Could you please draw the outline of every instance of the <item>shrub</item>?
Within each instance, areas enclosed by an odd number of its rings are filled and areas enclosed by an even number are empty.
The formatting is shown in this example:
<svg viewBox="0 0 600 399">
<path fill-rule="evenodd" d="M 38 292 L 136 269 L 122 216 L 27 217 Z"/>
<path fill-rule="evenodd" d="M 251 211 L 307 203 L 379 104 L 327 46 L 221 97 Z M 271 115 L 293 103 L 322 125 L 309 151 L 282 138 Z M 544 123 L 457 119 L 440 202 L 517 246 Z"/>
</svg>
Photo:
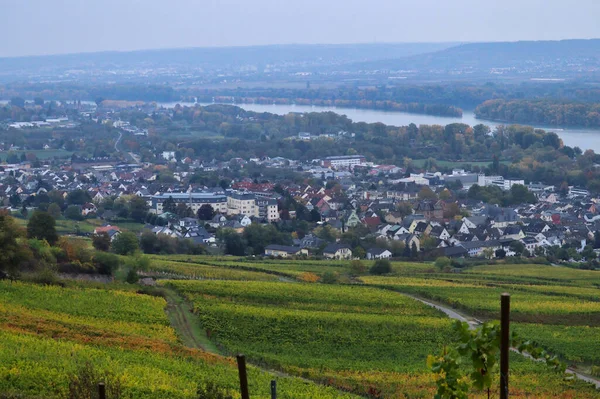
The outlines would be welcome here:
<svg viewBox="0 0 600 399">
<path fill-rule="evenodd" d="M 359 260 L 353 260 L 351 263 L 350 268 L 352 275 L 361 275 L 366 273 L 368 269 L 366 265 L 365 265 Z"/>
<path fill-rule="evenodd" d="M 336 273 L 329 271 L 328 271 L 324 273 L 321 278 L 321 282 L 325 284 L 335 284 L 338 280 L 338 276 Z"/>
<path fill-rule="evenodd" d="M 298 278 L 300 280 L 304 282 L 310 283 L 314 283 L 318 282 L 320 278 L 316 274 L 308 272 L 304 272 L 306 273 L 302 273 Z"/>
<path fill-rule="evenodd" d="M 386 259 L 378 259 L 370 269 L 369 272 L 374 275 L 381 275 L 391 273 L 392 269 L 390 261 Z"/>
<path fill-rule="evenodd" d="M 452 263 L 450 258 L 446 257 L 440 257 L 436 258 L 435 263 L 436 268 L 440 270 L 440 271 L 444 271 L 448 270 L 451 266 Z"/>
<path fill-rule="evenodd" d="M 98 273 L 106 275 L 112 275 L 119 265 L 119 260 L 118 256 L 110 253 L 102 252 L 96 252 L 93 259 L 94 266 Z"/>
</svg>

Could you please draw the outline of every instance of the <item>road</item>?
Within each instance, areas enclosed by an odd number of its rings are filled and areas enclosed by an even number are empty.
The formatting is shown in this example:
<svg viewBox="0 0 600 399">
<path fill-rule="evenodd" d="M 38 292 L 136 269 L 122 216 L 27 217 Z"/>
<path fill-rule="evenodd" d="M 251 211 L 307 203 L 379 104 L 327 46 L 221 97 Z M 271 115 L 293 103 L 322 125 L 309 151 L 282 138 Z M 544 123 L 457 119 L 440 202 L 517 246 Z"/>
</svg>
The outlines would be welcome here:
<svg viewBox="0 0 600 399">
<path fill-rule="evenodd" d="M 442 312 L 452 319 L 468 323 L 472 330 L 483 323 L 475 318 L 469 318 L 457 312 L 448 306 L 428 301 L 419 297 L 399 292 L 401 294 L 416 300 L 426 305 L 434 308 Z M 584 374 L 582 374 L 571 368 L 567 368 L 566 372 L 575 376 L 581 380 L 589 383 L 595 385 L 597 389 L 600 389 L 600 380 Z M 534 361 L 544 361 L 541 359 L 535 359 L 526 353 L 521 353 L 513 348 L 512 350 Z"/>
<path fill-rule="evenodd" d="M 120 152 L 119 148 L 118 150 L 118 145 L 119 143 L 122 138 L 122 131 L 119 130 L 118 133 L 119 131 L 119 136 L 115 143 L 114 147 L 116 152 Z"/>
</svg>

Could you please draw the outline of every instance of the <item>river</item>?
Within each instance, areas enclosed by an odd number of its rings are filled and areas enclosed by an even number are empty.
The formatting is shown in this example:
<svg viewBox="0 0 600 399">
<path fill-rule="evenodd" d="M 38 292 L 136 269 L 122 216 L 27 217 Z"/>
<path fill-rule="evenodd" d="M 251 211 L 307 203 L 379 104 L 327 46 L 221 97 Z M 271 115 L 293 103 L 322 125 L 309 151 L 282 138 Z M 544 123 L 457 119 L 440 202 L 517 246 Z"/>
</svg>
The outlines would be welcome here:
<svg viewBox="0 0 600 399">
<path fill-rule="evenodd" d="M 421 114 L 364 109 L 328 107 L 314 106 L 286 105 L 234 104 L 246 110 L 257 112 L 267 112 L 282 115 L 292 112 L 325 112 L 330 111 L 345 115 L 355 122 L 375 123 L 380 122 L 387 125 L 404 126 L 413 123 L 417 125 L 425 124 L 430 125 L 445 125 L 453 123 L 463 123 L 473 126 L 479 124 L 489 125 L 492 130 L 503 123 L 481 119 L 477 119 L 472 111 L 464 111 L 462 117 L 450 117 Z M 584 150 L 591 149 L 600 154 L 600 129 L 582 128 L 555 128 L 547 126 L 533 126 L 548 131 L 553 131 L 563 140 L 564 144 L 573 147 L 577 146 Z M 167 107 L 172 104 L 165 104 Z"/>
<path fill-rule="evenodd" d="M 430 125 L 445 125 L 453 123 L 463 123 L 473 126 L 481 123 L 490 126 L 491 130 L 503 123 L 482 119 L 477 119 L 472 111 L 464 111 L 462 117 L 449 117 L 399 112 L 364 109 L 312 106 L 290 105 L 234 104 L 248 111 L 261 112 L 268 112 L 280 115 L 284 115 L 290 112 L 324 112 L 331 111 L 345 115 L 355 122 L 375 123 L 380 122 L 387 125 L 404 126 L 413 123 L 417 125 L 425 124 Z M 557 133 L 566 145 L 573 147 L 577 146 L 584 150 L 591 149 L 600 154 L 600 129 L 582 128 L 560 128 L 539 125 L 534 127 Z M 179 102 L 157 103 L 157 105 L 167 108 L 172 108 L 177 104 L 193 107 L 194 103 Z M 0 101 L 1 104 L 6 101 Z"/>
</svg>

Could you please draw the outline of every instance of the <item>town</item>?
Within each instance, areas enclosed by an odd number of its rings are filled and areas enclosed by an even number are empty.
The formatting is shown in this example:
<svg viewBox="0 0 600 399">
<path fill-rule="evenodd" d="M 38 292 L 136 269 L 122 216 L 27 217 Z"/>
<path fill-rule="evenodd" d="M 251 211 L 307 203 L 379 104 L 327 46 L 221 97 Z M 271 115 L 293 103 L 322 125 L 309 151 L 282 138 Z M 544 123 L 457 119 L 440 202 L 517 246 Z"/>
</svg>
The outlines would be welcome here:
<svg viewBox="0 0 600 399">
<path fill-rule="evenodd" d="M 446 173 L 426 170 L 427 164 L 418 173 L 403 165 L 378 164 L 359 154 L 330 156 L 319 159 L 303 160 L 274 157 L 204 161 L 176 150 L 154 153 L 153 162 L 142 161 L 142 155 L 132 151 L 116 153 L 122 158 L 108 156 L 82 160 L 74 156 L 64 162 L 35 156 L 46 151 L 65 151 L 65 147 L 50 149 L 58 141 L 49 139 L 38 152 L 10 145 L 0 175 L 0 201 L 19 218 L 25 218 L 36 209 L 47 211 L 57 219 L 65 220 L 66 232 L 77 235 L 108 234 L 113 241 L 122 231 L 132 230 L 139 236 L 160 235 L 193 242 L 208 253 L 252 256 L 351 259 L 405 258 L 409 259 L 462 258 L 547 257 L 557 262 L 574 262 L 594 268 L 600 245 L 600 213 L 596 199 L 587 190 L 575 187 L 557 187 L 463 169 L 454 169 Z M 95 103 L 74 103 L 65 107 L 71 115 L 30 122 L 7 121 L 5 131 L 74 129 L 85 119 L 94 118 L 93 123 L 110 124 L 119 136 L 114 145 L 116 150 L 122 137 L 146 138 L 148 130 L 113 117 L 117 113 L 106 105 L 99 114 Z M 300 141 L 323 140 L 335 141 L 354 134 L 342 131 L 337 134 L 312 135 L 304 131 L 288 139 Z M 248 227 L 272 225 L 278 234 L 245 233 Z M 248 177 L 240 172 L 251 168 L 271 172 Z M 198 173 L 211 174 L 212 185 L 197 181 Z M 169 179 L 160 178 L 163 171 L 169 171 Z M 149 107 L 145 112 L 156 113 L 156 109 Z"/>
</svg>

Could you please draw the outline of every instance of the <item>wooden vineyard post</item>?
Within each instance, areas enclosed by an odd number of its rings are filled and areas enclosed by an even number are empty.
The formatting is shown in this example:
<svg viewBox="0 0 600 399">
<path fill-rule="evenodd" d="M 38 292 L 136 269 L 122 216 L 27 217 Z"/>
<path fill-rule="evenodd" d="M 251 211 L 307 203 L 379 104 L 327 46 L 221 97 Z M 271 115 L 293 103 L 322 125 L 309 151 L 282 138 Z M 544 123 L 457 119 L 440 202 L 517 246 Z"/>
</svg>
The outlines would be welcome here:
<svg viewBox="0 0 600 399">
<path fill-rule="evenodd" d="M 106 399 L 106 388 L 105 383 L 101 382 L 98 385 L 98 387 L 99 399 Z"/>
<path fill-rule="evenodd" d="M 271 399 L 276 399 L 277 397 L 277 393 L 276 382 L 277 381 L 273 380 L 271 382 L 270 388 L 271 386 Z"/>
<path fill-rule="evenodd" d="M 510 294 L 504 292 L 501 296 L 501 332 L 500 355 L 500 399 L 508 399 L 509 395 L 509 361 L 510 339 Z"/>
<path fill-rule="evenodd" d="M 239 375 L 240 383 L 241 399 L 250 399 L 249 395 L 247 375 L 245 356 L 242 354 L 238 354 L 237 359 Z"/>
</svg>

